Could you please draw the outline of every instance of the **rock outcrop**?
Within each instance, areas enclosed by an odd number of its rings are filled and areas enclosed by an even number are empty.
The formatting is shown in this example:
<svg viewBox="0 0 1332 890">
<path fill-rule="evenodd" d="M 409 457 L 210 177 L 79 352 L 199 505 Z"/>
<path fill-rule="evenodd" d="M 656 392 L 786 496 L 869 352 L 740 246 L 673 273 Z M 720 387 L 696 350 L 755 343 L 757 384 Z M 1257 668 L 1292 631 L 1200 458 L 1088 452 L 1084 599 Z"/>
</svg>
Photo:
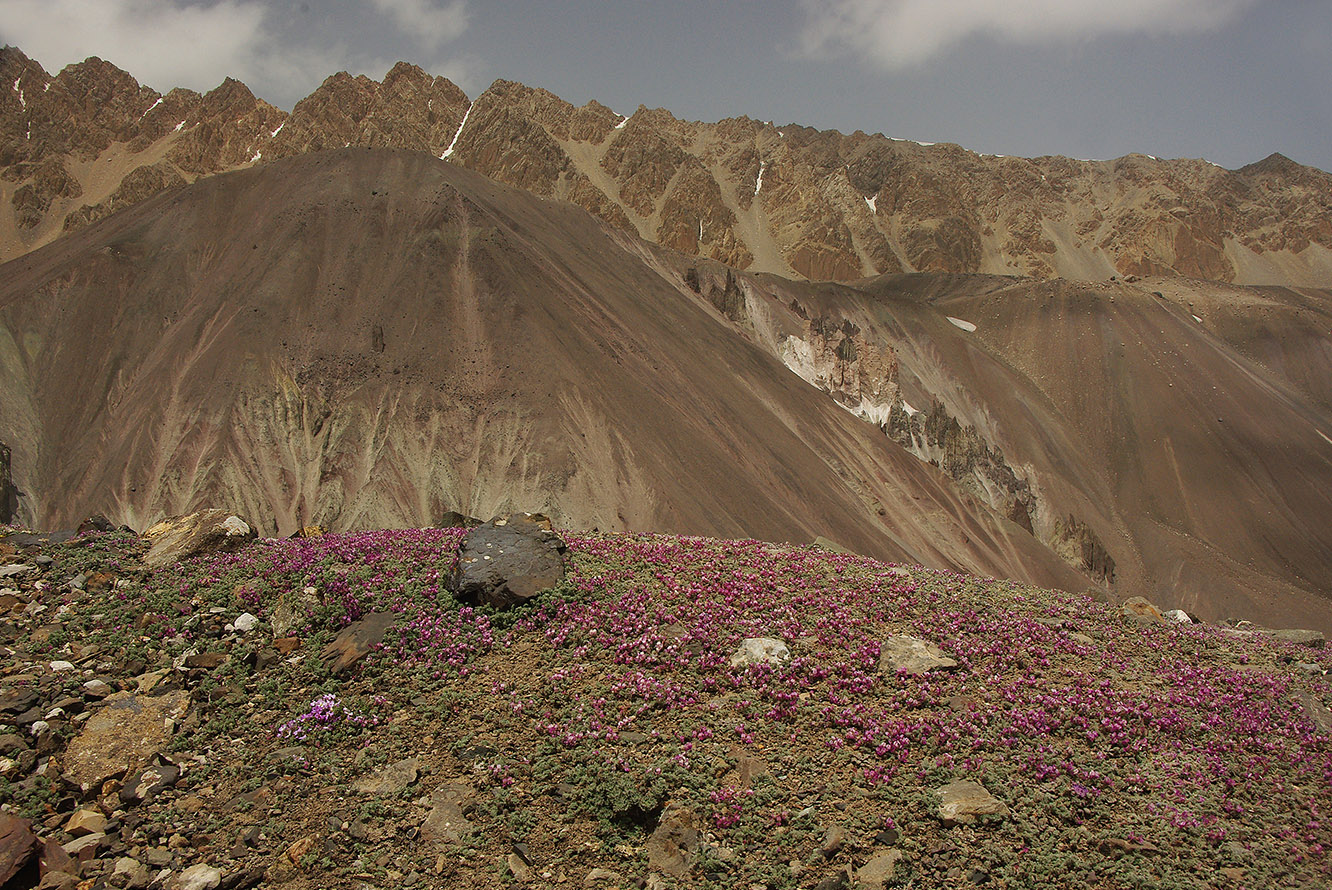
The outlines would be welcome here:
<svg viewBox="0 0 1332 890">
<path fill-rule="evenodd" d="M 549 520 L 532 514 L 514 514 L 492 520 L 469 531 L 459 550 L 457 566 L 449 578 L 449 588 L 460 601 L 502 609 L 518 605 L 555 586 L 565 577 L 563 556 L 568 546 L 550 527 Z"/>
</svg>

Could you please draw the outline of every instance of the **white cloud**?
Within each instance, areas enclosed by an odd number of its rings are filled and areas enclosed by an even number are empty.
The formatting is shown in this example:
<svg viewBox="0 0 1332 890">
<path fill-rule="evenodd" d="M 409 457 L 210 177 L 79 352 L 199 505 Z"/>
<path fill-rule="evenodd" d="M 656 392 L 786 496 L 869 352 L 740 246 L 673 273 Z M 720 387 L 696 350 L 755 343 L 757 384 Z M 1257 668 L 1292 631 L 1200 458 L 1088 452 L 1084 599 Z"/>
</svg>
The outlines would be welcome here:
<svg viewBox="0 0 1332 890">
<path fill-rule="evenodd" d="M 457 0 L 444 4 L 431 0 L 372 0 L 374 6 L 383 13 L 387 14 L 401 31 L 419 41 L 422 45 L 433 48 L 459 37 L 467 27 L 468 19 L 465 0 Z"/>
<path fill-rule="evenodd" d="M 1072 41 L 1117 34 L 1167 34 L 1205 31 L 1221 27 L 1261 0 L 1022 0 L 1013 3 L 996 0 L 799 0 L 807 19 L 801 38 L 803 49 L 812 56 L 849 50 L 888 67 L 902 67 L 921 63 L 967 38 L 979 35 L 1018 44 L 1040 44 Z"/>
<path fill-rule="evenodd" d="M 167 0 L 3 0 L 0 4 L 0 39 L 15 45 L 53 71 L 94 54 L 127 69 L 142 81 L 164 89 L 179 85 L 203 90 L 215 86 L 226 76 L 242 77 L 253 70 L 262 53 L 266 7 L 255 0 L 225 0 L 209 5 L 178 6 Z"/>
</svg>

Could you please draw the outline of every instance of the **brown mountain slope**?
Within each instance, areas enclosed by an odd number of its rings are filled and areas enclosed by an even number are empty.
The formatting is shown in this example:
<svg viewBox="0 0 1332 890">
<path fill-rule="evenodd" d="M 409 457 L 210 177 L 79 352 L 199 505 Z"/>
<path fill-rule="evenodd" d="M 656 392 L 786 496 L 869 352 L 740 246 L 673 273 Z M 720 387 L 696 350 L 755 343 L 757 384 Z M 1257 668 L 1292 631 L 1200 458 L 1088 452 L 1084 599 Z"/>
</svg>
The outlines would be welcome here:
<svg viewBox="0 0 1332 890">
<path fill-rule="evenodd" d="M 94 509 L 139 528 L 162 515 L 222 503 L 244 511 L 272 533 L 318 521 L 334 528 L 420 526 L 451 509 L 485 517 L 512 508 L 548 511 L 561 525 L 803 540 L 822 534 L 869 553 L 1080 589 L 1088 584 L 1040 543 L 790 373 L 770 354 L 743 339 L 710 307 L 658 273 L 590 216 L 568 204 L 544 201 L 419 153 L 351 149 L 313 154 L 208 179 L 142 203 L 4 266 L 0 281 L 0 424 L 11 446 L 22 519 L 40 527 L 66 526 Z"/>
<path fill-rule="evenodd" d="M 50 76 L 15 48 L 0 54 L 0 259 L 13 258 L 107 212 L 196 177 L 296 154 L 344 146 L 391 147 L 428 152 L 538 194 L 566 199 L 617 225 L 674 249 L 749 269 L 812 279 L 848 280 L 895 271 L 958 271 L 1101 280 L 1113 275 L 1171 274 L 1240 283 L 1332 286 L 1332 176 L 1276 155 L 1233 172 L 1200 160 L 1161 160 L 1138 154 L 1111 161 L 981 156 L 954 145 L 927 145 L 857 132 L 849 135 L 737 118 L 710 124 L 680 121 L 664 110 L 641 107 L 628 119 L 595 102 L 578 109 L 546 91 L 500 80 L 471 102 L 454 84 L 401 62 L 380 82 L 341 73 L 333 76 L 287 115 L 231 80 L 205 96 L 179 89 L 161 96 L 110 64 L 94 58 Z"/>
<path fill-rule="evenodd" d="M 664 255 L 661 264 L 724 310 L 737 326 L 800 374 L 924 459 L 938 464 L 978 497 L 1126 596 L 1139 593 L 1212 619 L 1257 614 L 1274 623 L 1332 622 L 1332 451 L 1332 292 L 1238 287 L 1175 278 L 1101 284 L 953 275 L 894 275 L 851 286 L 798 284 L 768 276 L 753 277 Z"/>
</svg>

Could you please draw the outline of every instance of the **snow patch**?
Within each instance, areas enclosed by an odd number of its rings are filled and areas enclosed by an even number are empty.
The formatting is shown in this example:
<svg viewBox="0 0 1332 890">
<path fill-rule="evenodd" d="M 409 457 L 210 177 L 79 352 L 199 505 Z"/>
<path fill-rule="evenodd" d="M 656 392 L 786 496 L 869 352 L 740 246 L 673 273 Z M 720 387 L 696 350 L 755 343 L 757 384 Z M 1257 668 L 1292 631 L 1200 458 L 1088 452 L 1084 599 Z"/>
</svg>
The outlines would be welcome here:
<svg viewBox="0 0 1332 890">
<path fill-rule="evenodd" d="M 448 159 L 453 153 L 458 140 L 465 126 L 470 115 L 470 111 L 475 104 L 469 105 L 450 144 L 440 156 L 441 160 Z"/>
<path fill-rule="evenodd" d="M 761 161 L 754 191 L 754 195 L 757 196 L 761 190 L 763 182 L 763 176 L 766 169 L 766 162 Z"/>
<path fill-rule="evenodd" d="M 24 92 L 20 87 L 21 75 L 15 80 L 13 86 L 14 91 L 18 92 L 18 97 L 20 102 L 21 108 L 26 108 L 26 104 Z"/>
<path fill-rule="evenodd" d="M 173 131 L 173 132 L 177 132 L 181 131 L 185 124 L 185 120 L 183 120 L 177 124 Z"/>
<path fill-rule="evenodd" d="M 270 138 L 275 138 L 282 130 L 285 126 L 285 119 L 277 128 L 270 133 Z"/>
<path fill-rule="evenodd" d="M 910 404 L 903 399 L 902 405 L 905 412 L 911 417 L 913 417 L 919 413 L 919 410 L 910 405 Z"/>
<path fill-rule="evenodd" d="M 877 210 L 876 206 L 877 200 L 877 195 L 865 197 L 865 201 L 872 213 L 877 214 Z"/>
<path fill-rule="evenodd" d="M 141 114 L 139 120 L 141 120 L 154 109 L 163 103 L 165 97 L 160 97 Z"/>
<path fill-rule="evenodd" d="M 946 316 L 947 320 L 958 328 L 968 332 L 974 332 L 977 330 L 977 326 L 973 323 L 965 320 L 950 316 Z"/>
<path fill-rule="evenodd" d="M 627 124 L 629 119 L 627 116 L 621 116 L 620 119 L 615 126 L 615 130 L 620 130 L 624 128 Z"/>
<path fill-rule="evenodd" d="M 249 162 L 252 163 L 259 161 L 262 157 L 262 152 L 257 150 L 251 158 Z"/>
<path fill-rule="evenodd" d="M 1201 323 L 1204 321 L 1200 317 L 1195 314 L 1196 315 L 1192 315 L 1192 316 L 1196 322 Z"/>
<path fill-rule="evenodd" d="M 43 92 L 48 92 L 50 88 L 50 84 L 49 82 L 45 84 L 43 88 Z"/>
<path fill-rule="evenodd" d="M 1321 438 L 1330 444 L 1332 444 L 1332 438 L 1330 438 L 1320 430 L 1316 430 Z"/>
<path fill-rule="evenodd" d="M 778 134 L 780 138 L 785 138 L 785 134 L 784 131 L 778 131 Z"/>
</svg>

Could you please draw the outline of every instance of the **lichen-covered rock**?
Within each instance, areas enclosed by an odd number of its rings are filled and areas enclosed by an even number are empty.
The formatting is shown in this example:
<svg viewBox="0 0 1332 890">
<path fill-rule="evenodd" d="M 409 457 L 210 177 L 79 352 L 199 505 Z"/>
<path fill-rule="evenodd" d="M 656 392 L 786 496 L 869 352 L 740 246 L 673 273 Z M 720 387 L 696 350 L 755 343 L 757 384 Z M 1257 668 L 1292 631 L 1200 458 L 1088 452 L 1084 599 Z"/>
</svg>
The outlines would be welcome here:
<svg viewBox="0 0 1332 890">
<path fill-rule="evenodd" d="M 514 514 L 494 519 L 470 531 L 460 546 L 457 567 L 449 578 L 449 588 L 462 602 L 486 604 L 496 608 L 507 608 L 526 601 L 559 583 L 565 576 L 564 554 L 567 549 L 566 543 L 548 527 L 548 520 L 529 514 Z"/>
<path fill-rule="evenodd" d="M 178 690 L 159 696 L 147 696 L 124 692 L 110 696 L 102 707 L 94 712 L 81 731 L 70 743 L 64 757 L 64 779 L 85 792 L 97 787 L 108 778 L 123 776 L 147 763 L 152 756 L 165 748 L 171 738 L 167 722 L 181 719 L 190 707 L 190 693 Z"/>
<path fill-rule="evenodd" d="M 894 635 L 881 643 L 879 668 L 881 672 L 891 674 L 899 672 L 915 675 L 923 674 L 933 670 L 950 670 L 957 667 L 957 662 L 942 651 L 936 644 L 907 635 Z"/>
<path fill-rule="evenodd" d="M 935 793 L 939 799 L 938 816 L 946 826 L 975 822 L 978 816 L 991 816 L 1006 817 L 1009 813 L 1008 807 L 992 795 L 982 785 L 970 780 L 956 781 L 937 789 Z"/>
<path fill-rule="evenodd" d="M 186 558 L 212 552 L 235 549 L 255 539 L 257 534 L 250 524 L 235 514 L 225 510 L 212 509 L 164 520 L 148 528 L 142 536 L 151 546 L 144 558 L 144 565 L 152 569 L 161 568 Z"/>
<path fill-rule="evenodd" d="M 732 668 L 743 667 L 754 664 L 780 664 L 790 660 L 791 654 L 786 644 L 779 639 L 767 638 L 749 638 L 744 640 L 736 651 L 730 656 L 729 663 Z"/>
</svg>

